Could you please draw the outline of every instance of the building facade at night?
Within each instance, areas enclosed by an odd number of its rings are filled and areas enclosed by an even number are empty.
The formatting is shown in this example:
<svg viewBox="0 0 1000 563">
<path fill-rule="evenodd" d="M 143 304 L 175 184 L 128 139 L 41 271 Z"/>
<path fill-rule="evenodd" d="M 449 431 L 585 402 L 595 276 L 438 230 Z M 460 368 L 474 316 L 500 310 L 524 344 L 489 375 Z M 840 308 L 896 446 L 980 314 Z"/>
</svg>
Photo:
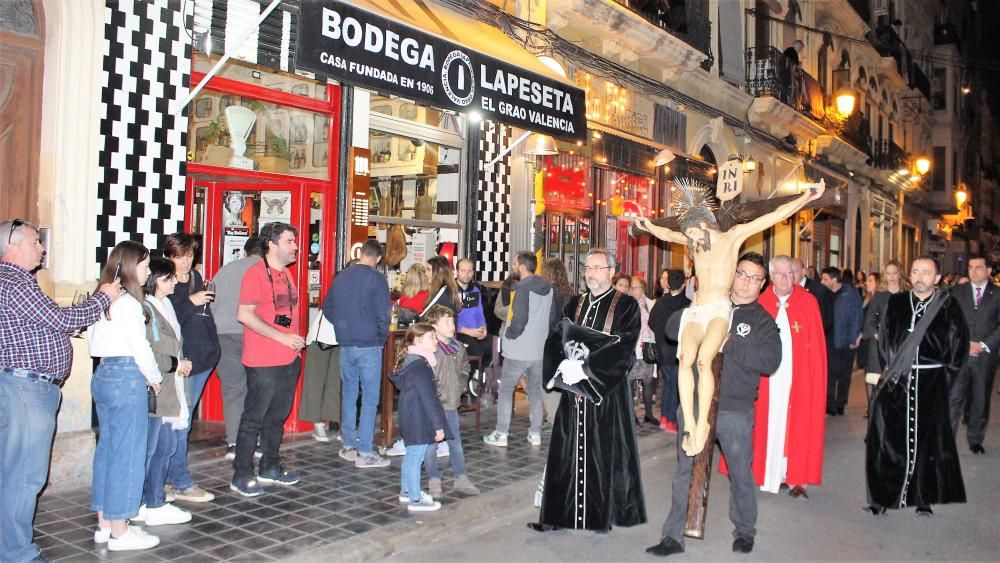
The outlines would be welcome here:
<svg viewBox="0 0 1000 563">
<path fill-rule="evenodd" d="M 405 256 L 385 270 L 391 286 L 398 286 L 408 266 L 440 252 L 473 257 L 481 281 L 500 282 L 515 251 L 527 248 L 565 261 L 572 280 L 582 285 L 581 259 L 592 246 L 612 248 L 623 271 L 654 277 L 662 267 L 689 268 L 683 248 L 627 237 L 627 226 L 635 215 L 668 215 L 671 180 L 687 176 L 715 186 L 720 167 L 738 160 L 745 201 L 796 194 L 805 183 L 823 180 L 837 195 L 832 207 L 802 212 L 747 242 L 766 256 L 790 253 L 810 265 L 869 271 L 928 252 L 944 259 L 945 272 L 962 270 L 967 253 L 988 251 L 977 225 L 997 223 L 995 123 L 962 60 L 964 45 L 977 39 L 974 12 L 947 12 L 934 0 L 771 0 L 648 2 L 637 0 L 326 0 L 133 0 L 25 0 L 0 6 L 0 44 L 9 63 L 0 72 L 1 161 L 0 200 L 4 217 L 22 217 L 48 229 L 49 266 L 38 274 L 43 287 L 64 304 L 93 287 L 101 264 L 114 244 L 130 238 L 157 250 L 164 235 L 186 229 L 202 238 L 202 268 L 207 278 L 240 253 L 244 241 L 268 221 L 287 221 L 300 230 L 300 260 L 294 267 L 303 315 L 316 313 L 331 279 L 367 238 L 405 244 Z M 76 359 L 59 419 L 52 482 L 72 483 L 92 452 L 89 376 L 92 367 L 84 340 L 74 340 Z M 207 391 L 200 416 L 211 421 L 222 416 L 217 381 Z M 851 112 L 837 103 L 852 97 Z"/>
</svg>

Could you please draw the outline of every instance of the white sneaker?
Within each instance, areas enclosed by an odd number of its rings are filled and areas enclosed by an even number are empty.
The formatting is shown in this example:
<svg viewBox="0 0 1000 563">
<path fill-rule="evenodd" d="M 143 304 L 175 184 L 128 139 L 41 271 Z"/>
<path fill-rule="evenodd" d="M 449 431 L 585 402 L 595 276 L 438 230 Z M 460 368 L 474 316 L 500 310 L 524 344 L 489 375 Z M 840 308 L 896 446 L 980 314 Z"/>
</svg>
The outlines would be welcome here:
<svg viewBox="0 0 1000 563">
<path fill-rule="evenodd" d="M 148 527 L 163 525 L 180 524 L 190 522 L 192 518 L 192 513 L 168 503 L 156 508 L 147 509 L 145 522 Z"/>
<path fill-rule="evenodd" d="M 147 509 L 145 503 L 139 507 L 137 515 L 129 520 L 132 522 L 144 522 L 147 517 Z"/>
<path fill-rule="evenodd" d="M 98 544 L 104 544 L 108 542 L 111 536 L 111 528 L 102 528 L 98 526 L 94 533 L 93 541 Z"/>
<path fill-rule="evenodd" d="M 492 446 L 503 447 L 507 447 L 508 443 L 507 434 L 496 431 L 488 435 L 483 438 L 484 442 Z"/>
<path fill-rule="evenodd" d="M 313 437 L 316 441 L 323 442 L 329 442 L 330 439 L 327 433 L 326 423 L 319 422 L 314 424 L 314 428 L 312 432 Z"/>
<path fill-rule="evenodd" d="M 408 502 L 407 507 L 408 511 L 415 512 L 426 512 L 439 510 L 441 507 L 441 503 L 433 500 L 428 494 L 426 498 L 422 492 L 420 502 Z"/>
<path fill-rule="evenodd" d="M 160 541 L 159 537 L 154 535 L 149 534 L 138 527 L 130 525 L 122 536 L 116 538 L 112 536 L 108 541 L 108 551 L 117 551 L 142 550 L 153 548 L 158 545 Z"/>
<path fill-rule="evenodd" d="M 385 451 L 385 455 L 391 457 L 405 456 L 406 451 L 405 444 L 403 439 L 399 439 L 394 443 L 392 447 Z"/>
<path fill-rule="evenodd" d="M 401 492 L 398 499 L 401 504 L 409 504 L 411 501 L 408 493 Z M 421 495 L 420 502 L 433 502 L 433 497 L 426 492 L 421 491 Z"/>
<path fill-rule="evenodd" d="M 541 446 L 541 438 L 540 434 L 528 433 L 527 437 L 527 441 L 533 446 Z"/>
<path fill-rule="evenodd" d="M 449 444 L 445 441 L 443 441 L 437 444 L 437 452 L 436 454 L 438 458 L 444 457 L 448 457 L 450 454 Z"/>
</svg>

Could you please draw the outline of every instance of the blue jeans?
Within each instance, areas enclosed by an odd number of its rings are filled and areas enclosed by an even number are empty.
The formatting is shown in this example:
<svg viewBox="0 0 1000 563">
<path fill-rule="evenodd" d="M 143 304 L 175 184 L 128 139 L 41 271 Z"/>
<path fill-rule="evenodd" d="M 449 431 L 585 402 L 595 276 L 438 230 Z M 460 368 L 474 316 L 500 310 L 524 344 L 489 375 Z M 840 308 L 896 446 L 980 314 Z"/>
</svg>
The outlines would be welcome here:
<svg viewBox="0 0 1000 563">
<path fill-rule="evenodd" d="M 421 444 L 419 445 L 407 445 L 405 456 L 401 465 L 401 494 L 408 494 L 411 502 L 419 502 L 421 495 L 421 474 L 420 469 L 428 448 L 428 444 Z"/>
<path fill-rule="evenodd" d="M 187 434 L 184 430 L 175 430 L 170 423 L 163 423 L 161 417 L 150 417 L 149 422 L 145 482 L 143 490 L 143 503 L 149 508 L 157 508 L 163 506 L 166 502 L 164 487 L 166 481 L 169 463 L 177 448 L 179 439 Z"/>
<path fill-rule="evenodd" d="M 44 381 L 34 381 L 8 374 L 0 374 L 0 561 L 27 561 L 38 555 L 39 549 L 32 541 L 32 527 L 38 495 L 48 479 L 50 453 L 56 420 L 56 414 L 61 398 L 60 388 Z"/>
<path fill-rule="evenodd" d="M 132 357 L 107 357 L 102 360 L 93 377 L 91 387 L 99 421 L 99 437 L 93 461 L 92 511 L 103 512 L 106 520 L 121 520 L 135 517 L 140 505 L 145 477 L 145 466 L 148 435 L 148 424 L 146 381 Z"/>
<path fill-rule="evenodd" d="M 467 474 L 459 426 L 459 414 L 457 410 L 445 410 L 447 427 L 447 434 L 455 437 L 447 440 L 450 462 L 455 477 Z M 440 479 L 442 475 L 438 464 L 437 453 L 438 443 L 428 446 L 424 461 L 424 466 L 430 478 Z"/>
<path fill-rule="evenodd" d="M 180 431 L 175 452 L 169 462 L 166 481 L 174 490 L 185 490 L 195 485 L 188 466 L 188 440 L 194 413 L 212 371 L 210 369 L 203 372 L 186 377 L 185 393 L 189 407 L 188 425 L 186 429 Z"/>
<path fill-rule="evenodd" d="M 669 365 L 659 365 L 662 380 L 660 385 L 661 405 L 661 415 L 667 418 L 667 420 L 675 424 L 677 423 L 677 413 L 679 406 L 678 383 L 678 366 L 674 358 L 668 358 Z"/>
<path fill-rule="evenodd" d="M 344 446 L 356 448 L 362 454 L 372 453 L 373 449 L 374 428 L 380 395 L 382 360 L 382 347 L 370 347 L 366 348 L 342 346 L 340 358 L 342 385 L 342 433 Z M 359 423 L 358 421 L 357 404 L 359 388 L 362 396 L 362 404 Z"/>
</svg>

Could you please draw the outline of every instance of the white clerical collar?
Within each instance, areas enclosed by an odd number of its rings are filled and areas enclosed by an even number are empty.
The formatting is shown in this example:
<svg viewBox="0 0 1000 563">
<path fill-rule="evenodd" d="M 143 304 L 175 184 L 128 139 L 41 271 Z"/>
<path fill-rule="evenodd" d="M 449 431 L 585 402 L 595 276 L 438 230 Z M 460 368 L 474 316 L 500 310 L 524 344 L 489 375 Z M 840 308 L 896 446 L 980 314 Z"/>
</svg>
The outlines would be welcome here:
<svg viewBox="0 0 1000 563">
<path fill-rule="evenodd" d="M 597 296 L 591 291 L 588 295 L 588 302 L 592 303 L 596 303 L 602 300 L 607 296 L 613 293 L 615 290 L 614 286 L 611 286 L 607 291 L 599 296 Z"/>
<path fill-rule="evenodd" d="M 788 294 L 783 296 L 778 294 L 775 290 L 774 294 L 778 297 L 780 303 L 783 305 L 787 302 L 791 295 L 791 293 Z"/>
</svg>

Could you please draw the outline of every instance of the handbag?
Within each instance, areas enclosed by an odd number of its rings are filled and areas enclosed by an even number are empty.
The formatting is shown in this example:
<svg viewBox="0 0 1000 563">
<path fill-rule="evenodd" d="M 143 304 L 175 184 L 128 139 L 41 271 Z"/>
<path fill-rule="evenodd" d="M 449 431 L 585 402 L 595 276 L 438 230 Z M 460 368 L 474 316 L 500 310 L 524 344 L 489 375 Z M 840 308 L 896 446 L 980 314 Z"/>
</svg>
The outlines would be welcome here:
<svg viewBox="0 0 1000 563">
<path fill-rule="evenodd" d="M 333 324 L 327 319 L 322 311 L 318 311 L 316 317 L 312 320 L 310 328 L 307 334 L 307 344 L 317 343 L 320 349 L 325 351 L 330 349 L 338 344 Z"/>
<path fill-rule="evenodd" d="M 148 414 L 155 414 L 157 410 L 157 397 L 155 392 L 152 387 L 147 385 L 147 410 Z"/>
<path fill-rule="evenodd" d="M 648 364 L 653 364 L 658 363 L 658 351 L 655 342 L 643 342 L 641 350 L 642 354 L 642 360 Z"/>
</svg>

